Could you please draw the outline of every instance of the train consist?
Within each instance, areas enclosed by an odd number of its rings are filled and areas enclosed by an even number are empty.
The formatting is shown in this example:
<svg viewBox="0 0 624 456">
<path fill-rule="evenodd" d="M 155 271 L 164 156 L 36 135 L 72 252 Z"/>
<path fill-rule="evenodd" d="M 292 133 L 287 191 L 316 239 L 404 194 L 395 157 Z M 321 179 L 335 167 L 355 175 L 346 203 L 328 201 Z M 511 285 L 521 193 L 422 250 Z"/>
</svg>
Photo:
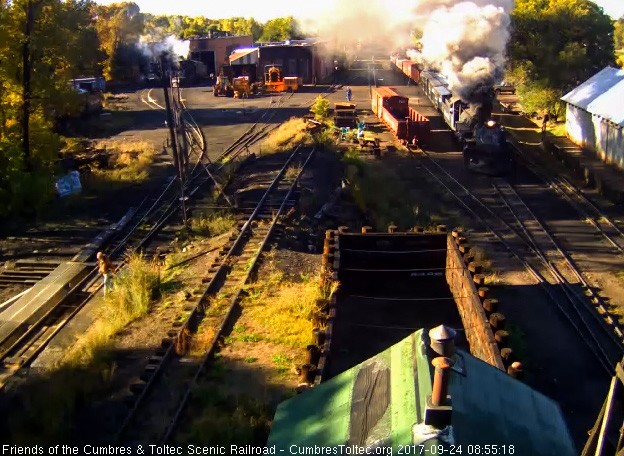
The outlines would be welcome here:
<svg viewBox="0 0 624 456">
<path fill-rule="evenodd" d="M 371 92 L 372 111 L 395 135 L 403 144 L 415 146 L 424 146 L 429 139 L 430 127 L 429 119 L 422 115 L 412 108 L 408 106 L 408 98 L 401 96 L 394 90 L 388 87 L 374 87 Z"/>
<path fill-rule="evenodd" d="M 425 93 L 433 105 L 442 115 L 444 121 L 449 127 L 463 150 L 464 163 L 467 168 L 490 174 L 498 174 L 511 172 L 515 166 L 512 149 L 507 141 L 505 129 L 497 122 L 490 117 L 492 108 L 491 102 L 494 92 L 493 87 L 491 96 L 485 96 L 486 100 L 479 105 L 466 103 L 459 97 L 454 95 L 449 89 L 448 81 L 442 74 L 428 70 L 424 70 L 416 63 L 412 61 L 391 57 L 392 63 L 414 83 L 420 83 Z"/>
</svg>

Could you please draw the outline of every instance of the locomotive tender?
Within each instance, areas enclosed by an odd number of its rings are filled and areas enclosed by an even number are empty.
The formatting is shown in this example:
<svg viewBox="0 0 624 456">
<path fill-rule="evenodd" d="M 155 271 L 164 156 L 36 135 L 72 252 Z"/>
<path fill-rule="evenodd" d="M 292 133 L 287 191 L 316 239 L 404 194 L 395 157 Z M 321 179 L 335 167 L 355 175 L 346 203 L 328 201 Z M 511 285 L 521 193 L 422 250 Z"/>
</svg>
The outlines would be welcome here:
<svg viewBox="0 0 624 456">
<path fill-rule="evenodd" d="M 481 105 L 469 104 L 453 94 L 448 88 L 449 84 L 445 76 L 432 70 L 417 71 L 413 70 L 413 62 L 394 58 L 393 62 L 398 69 L 415 82 L 420 82 L 424 92 L 437 110 L 441 113 L 445 122 L 453 132 L 454 137 L 462 147 L 465 166 L 469 169 L 489 174 L 499 174 L 512 172 L 515 167 L 515 163 L 511 147 L 506 138 L 506 133 L 501 125 L 490 117 L 491 111 L 491 102 L 486 99 Z"/>
</svg>

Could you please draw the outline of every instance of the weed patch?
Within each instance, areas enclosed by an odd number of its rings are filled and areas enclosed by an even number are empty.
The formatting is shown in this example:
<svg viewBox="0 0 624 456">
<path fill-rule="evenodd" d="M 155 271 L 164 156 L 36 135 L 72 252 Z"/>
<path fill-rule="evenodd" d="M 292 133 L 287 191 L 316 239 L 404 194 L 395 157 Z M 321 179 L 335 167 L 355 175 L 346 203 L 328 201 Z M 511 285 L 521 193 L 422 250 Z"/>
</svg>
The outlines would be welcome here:
<svg viewBox="0 0 624 456">
<path fill-rule="evenodd" d="M 149 175 L 149 168 L 153 161 L 156 151 L 155 147 L 150 143 L 146 141 L 135 141 L 103 140 L 96 144 L 96 149 L 104 149 L 111 154 L 108 168 L 96 168 L 92 170 L 93 178 L 89 185 L 105 185 L 114 182 L 141 182 L 147 179 Z"/>
<path fill-rule="evenodd" d="M 287 372 L 291 366 L 292 361 L 292 357 L 282 354 L 277 354 L 272 357 L 273 362 L 276 366 L 276 368 L 280 373 Z"/>
<path fill-rule="evenodd" d="M 155 263 L 146 261 L 138 253 L 127 257 L 127 265 L 114 279 L 114 286 L 104 299 L 99 311 L 99 317 L 89 330 L 85 333 L 69 351 L 64 360 L 68 364 L 85 365 L 92 361 L 98 352 L 107 346 L 111 337 L 130 322 L 148 313 L 154 300 L 158 295 L 161 282 L 159 268 Z"/>
<path fill-rule="evenodd" d="M 263 153 L 275 153 L 282 152 L 293 149 L 301 143 L 307 144 L 311 142 L 311 137 L 307 130 L 306 122 L 300 118 L 292 118 L 283 124 L 272 133 L 262 144 L 261 149 Z"/>
<path fill-rule="evenodd" d="M 195 233 L 213 237 L 224 233 L 232 229 L 236 222 L 235 218 L 230 214 L 226 213 L 214 213 L 210 214 L 203 214 L 191 220 L 191 230 Z"/>
<path fill-rule="evenodd" d="M 313 315 L 317 310 L 316 299 L 321 298 L 318 285 L 319 277 L 309 277 L 307 281 L 295 281 L 291 279 L 286 279 L 281 271 L 273 271 L 264 281 L 255 283 L 249 286 L 248 296 L 243 300 L 242 305 L 246 314 L 253 325 L 253 335 L 267 341 L 295 348 L 305 348 L 311 341 L 313 326 L 311 319 Z"/>
</svg>

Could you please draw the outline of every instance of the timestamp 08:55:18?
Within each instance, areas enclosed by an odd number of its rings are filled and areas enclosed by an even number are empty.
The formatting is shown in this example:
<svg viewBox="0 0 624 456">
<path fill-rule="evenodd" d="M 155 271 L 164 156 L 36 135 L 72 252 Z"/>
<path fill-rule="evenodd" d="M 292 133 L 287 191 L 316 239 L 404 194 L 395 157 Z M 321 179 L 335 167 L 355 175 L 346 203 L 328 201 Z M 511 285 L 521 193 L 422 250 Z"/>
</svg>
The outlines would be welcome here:
<svg viewBox="0 0 624 456">
<path fill-rule="evenodd" d="M 414 444 L 412 445 L 399 445 L 397 449 L 397 455 L 406 456 L 421 456 L 442 455 L 446 456 L 461 455 L 515 455 L 515 450 L 514 445 L 484 444 L 454 445 L 448 445 Z"/>
</svg>

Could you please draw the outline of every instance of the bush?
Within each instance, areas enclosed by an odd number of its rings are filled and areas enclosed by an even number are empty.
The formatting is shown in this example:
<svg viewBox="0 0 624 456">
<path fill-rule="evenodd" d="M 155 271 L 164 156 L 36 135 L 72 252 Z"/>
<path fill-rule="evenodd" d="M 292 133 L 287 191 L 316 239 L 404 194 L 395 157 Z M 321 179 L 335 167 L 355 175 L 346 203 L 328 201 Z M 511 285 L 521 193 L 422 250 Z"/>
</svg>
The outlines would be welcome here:
<svg viewBox="0 0 624 456">
<path fill-rule="evenodd" d="M 329 101 L 321 96 L 319 95 L 316 99 L 312 106 L 311 105 L 310 111 L 315 114 L 315 118 L 320 121 L 324 119 L 328 116 L 329 110 Z"/>
<path fill-rule="evenodd" d="M 302 143 L 307 143 L 311 139 L 307 129 L 306 122 L 300 118 L 291 118 L 290 120 L 284 123 L 266 139 L 262 148 L 262 151 L 266 153 L 273 153 L 282 152 L 293 149 L 298 145 Z"/>
<path fill-rule="evenodd" d="M 191 220 L 191 227 L 192 231 L 209 236 L 217 236 L 231 230 L 237 220 L 230 214 L 224 213 L 213 213 L 215 214 L 201 215 Z"/>
</svg>

